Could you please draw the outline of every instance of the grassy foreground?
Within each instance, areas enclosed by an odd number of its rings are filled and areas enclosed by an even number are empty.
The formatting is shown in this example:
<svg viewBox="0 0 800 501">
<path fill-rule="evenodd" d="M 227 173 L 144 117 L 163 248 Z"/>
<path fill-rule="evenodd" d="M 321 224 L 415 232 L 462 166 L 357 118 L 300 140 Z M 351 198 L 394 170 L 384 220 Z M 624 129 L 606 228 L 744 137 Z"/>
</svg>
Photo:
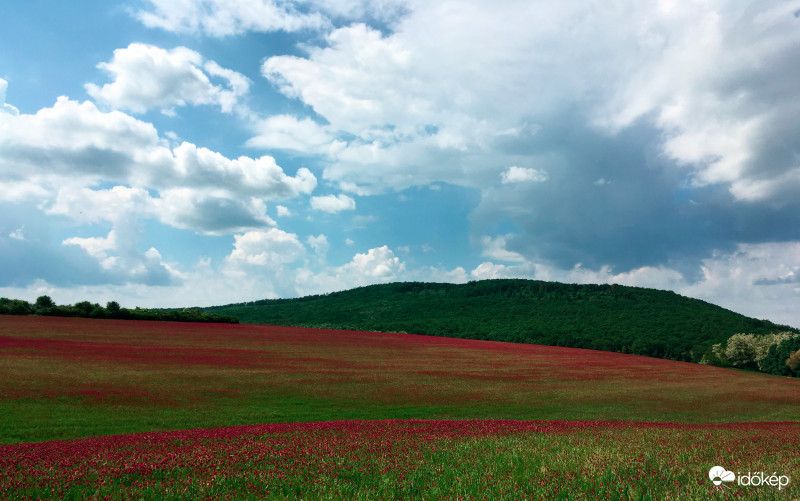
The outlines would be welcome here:
<svg viewBox="0 0 800 501">
<path fill-rule="evenodd" d="M 602 499 L 623 500 L 792 499 L 800 495 L 800 487 L 789 481 L 789 473 L 800 471 L 800 424 L 695 426 L 613 422 L 414 421 L 401 420 L 267 425 L 106 437 L 47 443 L 0 446 L 0 496 L 6 499 L 323 499 Z M 728 483 L 715 487 L 707 473 L 716 464 L 742 475 L 776 472 L 777 486 Z"/>
</svg>

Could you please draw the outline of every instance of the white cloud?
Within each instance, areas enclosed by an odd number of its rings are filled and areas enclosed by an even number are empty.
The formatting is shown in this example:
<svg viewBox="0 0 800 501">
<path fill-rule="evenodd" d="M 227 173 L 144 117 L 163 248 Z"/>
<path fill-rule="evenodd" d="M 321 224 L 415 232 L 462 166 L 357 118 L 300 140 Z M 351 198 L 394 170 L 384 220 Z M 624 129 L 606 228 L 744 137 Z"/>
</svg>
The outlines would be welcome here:
<svg viewBox="0 0 800 501">
<path fill-rule="evenodd" d="M 40 109 L 36 114 L 0 115 L 0 172 L 4 180 L 38 183 L 44 188 L 61 186 L 65 183 L 134 179 L 143 171 L 159 171 L 169 167 L 171 153 L 162 142 L 153 126 L 117 111 L 102 113 L 90 102 L 79 103 L 60 96 L 53 107 Z"/>
<path fill-rule="evenodd" d="M 9 234 L 8 237 L 17 240 L 25 240 L 24 229 L 24 225 L 21 226 Z"/>
<path fill-rule="evenodd" d="M 287 264 L 302 258 L 306 251 L 295 234 L 285 232 L 276 228 L 265 231 L 251 231 L 235 236 L 234 249 L 226 259 L 230 264 L 264 267 Z"/>
<path fill-rule="evenodd" d="M 335 142 L 325 127 L 318 124 L 312 120 L 307 118 L 300 120 L 290 115 L 276 115 L 260 121 L 255 125 L 256 135 L 247 141 L 248 146 L 256 148 L 293 150 L 305 153 L 319 153 L 329 151 L 341 143 Z"/>
<path fill-rule="evenodd" d="M 430 266 L 417 269 L 409 270 L 403 280 L 411 280 L 427 282 L 458 283 L 465 283 L 474 278 L 467 274 L 463 267 L 459 266 L 451 270 Z"/>
<path fill-rule="evenodd" d="M 46 209 L 46 213 L 52 215 L 65 215 L 79 221 L 93 223 L 104 221 L 117 222 L 122 221 L 135 215 L 136 218 L 145 219 L 153 217 L 157 214 L 156 202 L 144 188 L 131 188 L 123 186 L 118 186 L 105 190 L 97 190 L 67 186 L 59 190 L 52 204 Z"/>
<path fill-rule="evenodd" d="M 223 190 L 199 190 L 187 188 L 163 189 L 160 198 L 154 201 L 158 217 L 160 221 L 173 227 L 192 230 L 196 232 L 214 235 L 223 235 L 254 228 L 261 228 L 275 225 L 275 221 L 266 215 L 267 206 L 260 198 L 246 196 L 238 197 Z"/>
<path fill-rule="evenodd" d="M 30 199 L 40 199 L 48 196 L 48 191 L 36 182 L 28 181 L 18 181 L 4 180 L 0 179 L 0 201 L 13 202 L 21 202 Z"/>
<path fill-rule="evenodd" d="M 644 116 L 652 116 L 665 133 L 664 151 L 671 157 L 692 167 L 695 185 L 726 184 L 737 199 L 750 201 L 772 199 L 780 202 L 795 198 L 800 190 L 800 168 L 796 158 L 797 150 L 776 154 L 788 137 L 796 137 L 800 127 L 796 118 L 800 112 L 800 106 L 792 89 L 800 83 L 800 72 L 787 68 L 786 62 L 800 57 L 800 33 L 797 29 L 797 19 L 792 13 L 800 4 L 796 0 L 780 4 L 737 2 L 683 2 L 640 21 L 643 32 L 650 36 L 654 46 L 647 49 L 652 55 L 630 70 L 628 84 L 618 86 L 605 116 L 612 126 L 623 127 Z"/>
<path fill-rule="evenodd" d="M 294 177 L 288 176 L 276 163 L 273 157 L 265 156 L 254 158 L 243 156 L 236 159 L 230 159 L 216 152 L 185 142 L 173 150 L 175 164 L 173 172 L 164 174 L 175 176 L 172 182 L 181 186 L 204 187 L 214 187 L 238 195 L 250 195 L 268 199 L 282 199 L 294 197 L 302 193 L 307 194 L 312 192 L 318 183 L 315 177 L 307 168 L 300 168 Z"/>
<path fill-rule="evenodd" d="M 507 268 L 505 265 L 488 262 L 483 262 L 470 272 L 470 275 L 475 279 L 481 280 L 488 279 L 506 278 L 510 276 L 505 272 Z"/>
<path fill-rule="evenodd" d="M 800 269 L 800 243 L 795 242 L 779 243 L 742 244 L 732 253 L 718 253 L 704 261 L 702 279 L 697 282 L 677 289 L 680 293 L 703 299 L 744 314 L 758 318 L 767 318 L 773 321 L 800 327 L 800 318 L 797 313 L 796 305 L 800 297 L 800 281 L 790 280 Z"/>
<path fill-rule="evenodd" d="M 355 201 L 350 197 L 343 194 L 337 195 L 328 195 L 311 197 L 311 205 L 312 209 L 319 210 L 326 212 L 333 213 L 339 212 L 345 210 L 351 210 L 355 209 Z"/>
<path fill-rule="evenodd" d="M 6 103 L 6 93 L 8 85 L 7 81 L 1 78 L 0 79 L 0 113 L 5 113 L 14 115 L 18 115 L 19 113 L 18 109 L 11 105 Z"/>
<path fill-rule="evenodd" d="M 328 250 L 330 249 L 330 245 L 326 235 L 322 234 L 316 236 L 308 236 L 306 240 L 307 244 L 313 249 L 314 253 L 313 266 L 318 269 L 326 265 L 326 261 Z"/>
<path fill-rule="evenodd" d="M 506 248 L 508 235 L 503 236 L 498 236 L 494 238 L 487 236 L 482 237 L 481 244 L 483 249 L 481 255 L 489 258 L 503 261 L 520 262 L 524 262 L 526 259 L 520 254 L 516 252 L 510 251 Z"/>
<path fill-rule="evenodd" d="M 63 240 L 62 245 L 79 247 L 96 260 L 105 274 L 103 279 L 112 283 L 119 282 L 145 283 L 153 285 L 165 285 L 182 281 L 182 274 L 170 264 L 164 262 L 159 252 L 153 247 L 143 253 L 139 249 L 144 236 L 140 226 L 142 220 L 163 216 L 159 206 L 160 200 L 152 198 L 145 189 L 119 186 L 106 190 L 95 190 L 67 186 L 61 189 L 52 205 L 45 212 L 50 215 L 65 215 L 83 223 L 111 222 L 112 228 L 105 237 L 71 237 Z"/>
<path fill-rule="evenodd" d="M 314 251 L 318 255 L 324 257 L 328 251 L 330 247 L 327 237 L 323 234 L 316 236 L 309 236 L 307 239 L 308 244 Z"/>
<path fill-rule="evenodd" d="M 85 221 L 109 220 L 121 204 L 128 206 L 130 196 L 138 200 L 139 216 L 145 218 L 153 215 L 166 224 L 199 232 L 220 234 L 273 225 L 274 221 L 266 216 L 266 200 L 284 200 L 311 193 L 317 185 L 316 177 L 307 169 L 301 167 L 294 176 L 287 175 L 271 156 L 228 158 L 216 152 L 185 142 L 172 149 L 161 139 L 153 126 L 118 111 L 103 113 L 90 102 L 79 103 L 60 97 L 54 107 L 42 109 L 34 115 L 0 115 L 0 178 L 6 189 L 0 197 L 16 201 L 36 199 L 52 213 L 63 214 Z M 88 187 L 111 182 L 115 187 L 109 190 L 96 190 Z"/>
<path fill-rule="evenodd" d="M 223 112 L 231 112 L 237 104 L 239 98 L 249 92 L 249 80 L 243 75 L 232 70 L 223 68 L 213 61 L 205 61 L 200 54 L 185 47 L 179 47 L 169 50 L 140 43 L 132 43 L 126 48 L 116 49 L 110 62 L 99 63 L 98 67 L 106 72 L 115 80 L 101 87 L 90 83 L 85 86 L 88 93 L 99 102 L 117 109 L 140 113 L 156 108 L 171 114 L 174 107 L 190 105 L 218 105 Z M 217 77 L 224 80 L 224 86 L 213 84 L 209 77 Z"/>
<path fill-rule="evenodd" d="M 106 237 L 73 237 L 63 240 L 62 245 L 80 247 L 96 260 L 104 272 L 103 281 L 107 283 L 136 283 L 154 286 L 176 285 L 182 282 L 183 274 L 169 264 L 164 262 L 160 253 L 153 246 L 143 253 L 137 251 L 136 246 L 139 241 L 138 235 L 128 226 L 115 225 Z"/>
<path fill-rule="evenodd" d="M 406 272 L 405 263 L 395 256 L 391 249 L 385 246 L 370 249 L 365 253 L 357 253 L 350 262 L 340 266 L 324 269 L 316 272 L 307 268 L 298 269 L 296 275 L 296 292 L 303 295 L 342 290 L 375 283 L 384 283 L 399 280 Z"/>
<path fill-rule="evenodd" d="M 159 28 L 178 33 L 201 33 L 218 37 L 242 34 L 249 31 L 262 32 L 312 30 L 330 28 L 333 19 L 360 20 L 375 20 L 385 23 L 393 23 L 406 11 L 409 2 L 405 0 L 252 0 L 236 1 L 214 0 L 145 0 L 145 8 L 134 12 L 135 16 L 148 27 Z"/>
<path fill-rule="evenodd" d="M 286 207 L 282 205 L 276 205 L 276 210 L 278 218 L 279 217 L 290 217 L 292 214 L 290 210 Z"/>
<path fill-rule="evenodd" d="M 115 232 L 111 230 L 106 237 L 86 237 L 88 238 L 72 237 L 64 240 L 62 245 L 74 245 L 82 248 L 90 255 L 98 260 L 105 270 L 111 268 L 118 260 L 114 257 L 109 257 L 108 252 L 116 249 L 117 244 Z"/>
<path fill-rule="evenodd" d="M 314 29 L 326 25 L 326 19 L 318 13 L 302 13 L 290 2 L 263 0 L 232 1 L 227 0 L 146 0 L 149 9 L 138 10 L 135 15 L 142 23 L 151 28 L 159 28 L 169 31 L 181 33 L 204 33 L 214 36 L 226 36 L 239 34 L 249 31 L 267 32 L 278 31 L 296 31 L 309 28 Z"/>
<path fill-rule="evenodd" d="M 501 179 L 503 184 L 523 182 L 542 182 L 547 181 L 549 177 L 546 172 L 531 168 L 526 168 L 515 166 L 511 166 L 501 174 Z"/>
<path fill-rule="evenodd" d="M 494 2 L 476 0 L 452 2 L 408 2 L 407 13 L 396 21 L 389 35 L 359 23 L 330 31 L 324 46 L 307 48 L 307 56 L 273 56 L 264 62 L 261 72 L 287 96 L 301 100 L 351 140 L 333 153 L 324 175 L 349 191 L 365 194 L 440 181 L 478 187 L 485 186 L 493 175 L 502 174 L 504 181 L 541 180 L 543 176 L 516 170 L 500 173 L 484 166 L 499 161 L 535 163 L 535 155 L 516 153 L 540 131 L 545 137 L 552 122 L 565 112 L 577 112 L 600 131 L 614 135 L 645 120 L 663 131 L 663 152 L 673 159 L 689 166 L 693 185 L 724 184 L 739 200 L 790 203 L 800 192 L 800 169 L 797 148 L 781 148 L 800 133 L 800 105 L 793 90 L 800 84 L 800 73 L 788 64 L 800 55 L 800 33 L 794 13 L 800 6 L 796 0 L 780 5 L 724 1 L 676 3 L 671 9 L 657 3 L 626 1 L 615 9 L 578 2 L 563 2 L 556 6 L 543 2 Z"/>
<path fill-rule="evenodd" d="M 382 281 L 387 281 L 395 277 L 401 272 L 405 270 L 405 264 L 400 261 L 386 245 L 380 247 L 371 249 L 365 254 L 356 254 L 351 262 L 341 267 L 340 271 L 355 277 L 362 277 L 368 281 L 374 279 Z"/>
</svg>

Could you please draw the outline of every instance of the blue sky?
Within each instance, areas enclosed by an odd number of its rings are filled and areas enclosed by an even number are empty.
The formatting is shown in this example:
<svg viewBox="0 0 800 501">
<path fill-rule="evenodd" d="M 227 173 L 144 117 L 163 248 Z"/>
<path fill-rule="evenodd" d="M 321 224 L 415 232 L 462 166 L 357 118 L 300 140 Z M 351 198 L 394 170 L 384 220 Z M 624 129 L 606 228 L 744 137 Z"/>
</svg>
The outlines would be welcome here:
<svg viewBox="0 0 800 501">
<path fill-rule="evenodd" d="M 60 2 L 40 0 L 6 6 L 0 26 L 0 295 L 30 299 L 49 293 L 57 303 L 116 300 L 127 306 L 211 305 L 270 297 L 293 297 L 374 283 L 411 280 L 461 282 L 486 278 L 515 277 L 583 283 L 615 283 L 668 289 L 758 317 L 800 327 L 800 14 L 800 1 L 699 1 L 616 2 L 348 0 L 153 0 Z"/>
</svg>

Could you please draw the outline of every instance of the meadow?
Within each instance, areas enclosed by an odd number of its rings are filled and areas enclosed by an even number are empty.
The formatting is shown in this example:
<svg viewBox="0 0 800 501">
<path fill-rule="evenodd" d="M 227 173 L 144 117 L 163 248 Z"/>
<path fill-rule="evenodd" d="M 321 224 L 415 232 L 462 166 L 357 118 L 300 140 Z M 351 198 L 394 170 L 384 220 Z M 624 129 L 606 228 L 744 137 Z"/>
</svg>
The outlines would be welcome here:
<svg viewBox="0 0 800 501">
<path fill-rule="evenodd" d="M 800 494 L 795 482 L 800 476 L 800 380 L 646 357 L 580 349 L 410 335 L 262 326 L 3 316 L 0 325 L 0 442 L 0 497 L 12 499 L 261 498 L 375 499 L 379 498 L 574 499 L 705 499 L 709 498 L 796 499 Z M 712 485 L 707 470 L 719 464 L 733 471 L 784 475 L 792 480 L 787 487 Z"/>
</svg>

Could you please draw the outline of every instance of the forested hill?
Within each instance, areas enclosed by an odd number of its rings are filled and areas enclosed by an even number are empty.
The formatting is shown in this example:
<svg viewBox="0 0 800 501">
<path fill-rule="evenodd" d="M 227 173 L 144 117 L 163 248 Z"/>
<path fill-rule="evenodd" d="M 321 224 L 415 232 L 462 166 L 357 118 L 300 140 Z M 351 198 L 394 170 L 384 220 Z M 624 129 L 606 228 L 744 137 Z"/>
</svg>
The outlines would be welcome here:
<svg viewBox="0 0 800 501">
<path fill-rule="evenodd" d="M 766 333 L 799 330 L 744 316 L 706 302 L 681 296 L 669 291 L 614 285 L 583 285 L 515 279 L 478 281 L 464 284 L 420 283 L 415 282 L 373 285 L 335 293 L 292 299 L 266 300 L 208 308 L 209 312 L 237 316 L 242 323 L 251 323 L 407 333 L 590 348 L 698 362 L 714 343 L 719 343 L 735 333 Z"/>
</svg>

